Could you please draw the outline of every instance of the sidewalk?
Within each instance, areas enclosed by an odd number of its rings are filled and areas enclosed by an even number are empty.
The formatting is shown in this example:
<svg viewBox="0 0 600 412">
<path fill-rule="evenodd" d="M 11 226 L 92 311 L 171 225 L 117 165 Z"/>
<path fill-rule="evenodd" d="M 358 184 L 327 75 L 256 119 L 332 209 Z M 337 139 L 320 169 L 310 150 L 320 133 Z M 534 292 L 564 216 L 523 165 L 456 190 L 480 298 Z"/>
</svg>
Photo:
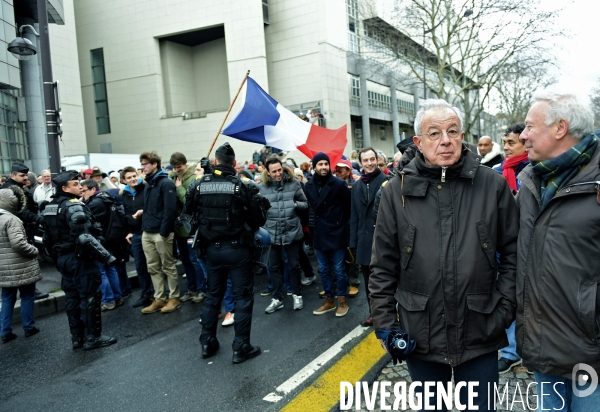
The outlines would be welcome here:
<svg viewBox="0 0 600 412">
<path fill-rule="evenodd" d="M 521 366 L 516 366 L 509 371 L 500 375 L 498 390 L 503 397 L 502 404 L 497 403 L 497 411 L 523 411 L 536 410 L 537 403 L 537 394 L 536 387 L 533 375 L 528 373 L 526 368 Z M 393 392 L 393 388 L 396 383 L 402 381 L 407 382 L 407 387 L 412 382 L 405 362 L 393 366 L 391 360 L 382 370 L 376 380 L 381 383 L 383 381 L 391 383 L 390 389 L 391 395 L 388 406 L 392 406 L 394 398 Z M 370 411 L 380 412 L 383 410 L 389 410 L 392 408 L 384 409 L 380 409 L 379 400 L 380 398 L 378 394 L 375 408 Z M 363 401 L 360 409 L 353 408 L 352 411 L 364 411 L 368 410 Z M 530 388 L 528 399 L 527 398 L 527 385 L 534 383 Z M 502 393 L 505 389 L 507 383 L 508 385 L 507 396 Z M 407 411 L 414 411 L 414 409 L 410 409 L 407 401 Z M 371 390 L 374 388 L 374 383 L 370 386 Z M 532 408 L 528 408 L 528 403 Z M 453 411 L 457 411 L 456 407 Z"/>
</svg>

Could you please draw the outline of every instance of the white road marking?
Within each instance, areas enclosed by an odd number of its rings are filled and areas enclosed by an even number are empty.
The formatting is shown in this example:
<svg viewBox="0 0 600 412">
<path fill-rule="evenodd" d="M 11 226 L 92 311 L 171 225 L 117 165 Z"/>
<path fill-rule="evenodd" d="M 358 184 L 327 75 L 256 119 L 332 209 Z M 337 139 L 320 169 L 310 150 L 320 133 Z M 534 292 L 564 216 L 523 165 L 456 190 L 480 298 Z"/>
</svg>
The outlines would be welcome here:
<svg viewBox="0 0 600 412">
<path fill-rule="evenodd" d="M 357 327 L 308 364 L 303 368 L 282 384 L 276 388 L 276 392 L 269 393 L 262 399 L 269 402 L 277 402 L 285 395 L 292 391 L 327 363 L 334 357 L 341 352 L 344 345 L 364 334 L 368 327 L 357 326 Z"/>
</svg>

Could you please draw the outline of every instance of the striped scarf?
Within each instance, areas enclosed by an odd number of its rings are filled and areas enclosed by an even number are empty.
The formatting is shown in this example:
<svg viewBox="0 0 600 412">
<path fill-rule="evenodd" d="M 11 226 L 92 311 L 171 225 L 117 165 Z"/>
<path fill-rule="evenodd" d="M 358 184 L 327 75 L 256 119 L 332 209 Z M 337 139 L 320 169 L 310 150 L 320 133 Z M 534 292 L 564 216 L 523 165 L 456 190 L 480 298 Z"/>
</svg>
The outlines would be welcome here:
<svg viewBox="0 0 600 412">
<path fill-rule="evenodd" d="M 532 169 L 535 174 L 541 178 L 541 192 L 542 210 L 555 195 L 559 191 L 589 163 L 598 143 L 598 137 L 594 134 L 589 134 L 584 137 L 576 144 L 568 150 L 557 157 L 540 162 L 532 163 Z"/>
</svg>

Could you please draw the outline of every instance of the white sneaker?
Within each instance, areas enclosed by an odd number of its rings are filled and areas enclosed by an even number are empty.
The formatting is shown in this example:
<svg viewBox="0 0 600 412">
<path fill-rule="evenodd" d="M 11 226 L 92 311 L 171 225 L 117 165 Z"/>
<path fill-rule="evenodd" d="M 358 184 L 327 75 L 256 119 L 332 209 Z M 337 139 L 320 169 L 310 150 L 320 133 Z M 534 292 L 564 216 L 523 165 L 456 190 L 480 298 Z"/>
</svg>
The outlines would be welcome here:
<svg viewBox="0 0 600 412">
<path fill-rule="evenodd" d="M 302 279 L 301 280 L 302 285 L 307 286 L 311 285 L 313 282 L 315 278 L 316 277 L 304 277 L 306 278 Z"/>
<path fill-rule="evenodd" d="M 273 313 L 278 310 L 283 308 L 284 306 L 283 302 L 277 299 L 273 298 L 272 297 L 271 304 L 265 309 L 265 313 L 270 314 L 268 313 Z"/>
<path fill-rule="evenodd" d="M 222 326 L 228 326 L 234 324 L 234 313 L 228 312 L 225 317 L 223 323 L 222 321 Z"/>
<path fill-rule="evenodd" d="M 302 296 L 299 296 L 294 294 L 293 296 L 292 294 L 293 300 L 293 309 L 296 310 L 301 310 L 303 307 L 303 300 Z"/>
</svg>

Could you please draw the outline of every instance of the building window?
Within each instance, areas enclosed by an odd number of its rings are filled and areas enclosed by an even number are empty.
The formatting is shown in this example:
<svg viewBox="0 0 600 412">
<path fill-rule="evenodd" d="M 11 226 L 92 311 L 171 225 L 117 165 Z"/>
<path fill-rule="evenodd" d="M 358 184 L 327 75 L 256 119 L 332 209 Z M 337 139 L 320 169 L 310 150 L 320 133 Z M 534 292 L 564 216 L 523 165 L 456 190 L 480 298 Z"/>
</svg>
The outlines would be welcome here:
<svg viewBox="0 0 600 412">
<path fill-rule="evenodd" d="M 354 149 L 358 150 L 362 148 L 363 148 L 363 134 L 362 125 L 356 123 L 354 131 L 353 140 Z"/>
<path fill-rule="evenodd" d="M 359 76 L 354 75 L 350 75 L 350 104 L 355 106 L 359 106 L 361 105 L 360 98 L 360 80 Z"/>
<path fill-rule="evenodd" d="M 348 48 L 350 51 L 358 53 L 360 51 L 358 37 L 358 11 L 357 0 L 346 0 L 347 9 L 348 25 Z"/>
<path fill-rule="evenodd" d="M 109 112 L 108 105 L 106 84 L 104 63 L 103 52 L 103 48 L 91 50 L 92 77 L 97 129 L 97 134 L 107 134 L 111 132 L 110 127 Z"/>
<path fill-rule="evenodd" d="M 263 21 L 264 23 L 265 24 L 269 24 L 269 19 L 268 4 L 268 0 L 262 0 Z"/>
<path fill-rule="evenodd" d="M 370 107 L 378 110 L 387 111 L 391 111 L 391 100 L 390 96 L 384 95 L 376 92 L 368 91 L 368 101 Z"/>
<path fill-rule="evenodd" d="M 384 125 L 379 125 L 379 136 L 381 141 L 385 141 L 386 139 L 386 126 Z"/>
<path fill-rule="evenodd" d="M 18 121 L 17 106 L 17 99 L 18 91 L 12 91 L 5 89 L 0 89 L 0 173 L 7 175 L 11 172 L 11 165 L 13 161 L 23 162 L 29 158 L 29 150 L 26 131 L 25 124 Z"/>
<path fill-rule="evenodd" d="M 403 100 L 397 99 L 397 104 L 398 112 L 401 113 L 407 114 L 409 117 L 414 115 L 414 103 L 412 102 L 408 102 Z"/>
</svg>

